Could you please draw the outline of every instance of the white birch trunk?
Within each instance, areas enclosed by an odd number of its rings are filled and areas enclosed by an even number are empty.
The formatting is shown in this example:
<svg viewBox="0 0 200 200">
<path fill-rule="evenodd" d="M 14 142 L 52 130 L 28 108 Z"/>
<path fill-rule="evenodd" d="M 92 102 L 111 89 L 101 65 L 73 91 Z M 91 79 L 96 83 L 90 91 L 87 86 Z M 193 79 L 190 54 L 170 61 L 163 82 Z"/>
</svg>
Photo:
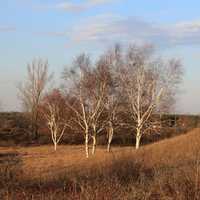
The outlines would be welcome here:
<svg viewBox="0 0 200 200">
<path fill-rule="evenodd" d="M 136 147 L 135 145 L 136 150 L 139 149 L 140 145 L 141 135 L 141 131 L 138 127 L 137 129 L 136 138 Z"/>
<path fill-rule="evenodd" d="M 92 137 L 93 141 L 92 150 L 92 155 L 94 155 L 96 150 L 96 136 L 94 136 Z"/>
<path fill-rule="evenodd" d="M 108 141 L 107 148 L 107 152 L 110 152 L 111 148 L 111 144 L 113 137 L 113 135 L 114 131 L 112 127 L 110 127 L 108 131 Z"/>
<path fill-rule="evenodd" d="M 89 158 L 89 148 L 88 144 L 89 138 L 88 132 L 86 132 L 85 137 L 85 148 L 86 158 Z"/>
<path fill-rule="evenodd" d="M 54 142 L 54 149 L 56 152 L 57 148 L 57 144 L 58 143 Z"/>
<path fill-rule="evenodd" d="M 107 152 L 109 153 L 111 149 L 111 144 L 112 143 L 108 142 L 107 147 Z"/>
</svg>

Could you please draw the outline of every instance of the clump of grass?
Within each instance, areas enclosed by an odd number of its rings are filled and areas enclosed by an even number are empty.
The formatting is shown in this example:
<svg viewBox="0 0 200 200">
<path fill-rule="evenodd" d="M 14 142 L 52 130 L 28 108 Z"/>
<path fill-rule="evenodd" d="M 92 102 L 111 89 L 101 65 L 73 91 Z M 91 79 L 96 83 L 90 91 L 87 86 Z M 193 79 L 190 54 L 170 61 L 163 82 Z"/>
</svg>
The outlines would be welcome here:
<svg viewBox="0 0 200 200">
<path fill-rule="evenodd" d="M 104 199 L 156 199 L 163 199 L 198 200 L 200 192 L 199 187 L 197 184 L 197 171 L 191 174 L 191 169 L 197 168 L 196 163 L 191 164 L 185 163 L 179 167 L 161 166 L 157 166 L 154 168 L 149 169 L 141 163 L 136 161 L 125 158 L 109 161 L 109 163 L 101 165 L 93 165 L 90 169 L 83 170 L 80 168 L 70 172 L 66 171 L 56 176 L 53 176 L 46 179 L 37 179 L 30 181 L 21 178 L 18 185 L 14 184 L 12 190 L 9 191 L 10 199 L 15 196 L 15 199 L 19 198 L 32 199 L 80 199 L 91 200 L 95 199 L 99 200 Z"/>
</svg>

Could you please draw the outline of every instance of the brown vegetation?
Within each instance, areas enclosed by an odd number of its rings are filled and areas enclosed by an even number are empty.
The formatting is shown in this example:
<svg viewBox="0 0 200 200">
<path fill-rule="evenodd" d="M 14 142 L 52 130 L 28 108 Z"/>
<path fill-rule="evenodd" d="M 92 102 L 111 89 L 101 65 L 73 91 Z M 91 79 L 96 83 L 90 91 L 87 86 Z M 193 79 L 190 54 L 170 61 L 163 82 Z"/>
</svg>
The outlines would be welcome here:
<svg viewBox="0 0 200 200">
<path fill-rule="evenodd" d="M 196 199 L 200 199 L 200 183 L 199 170 L 200 152 L 199 148 L 200 140 L 199 135 L 200 129 L 196 129 L 187 134 L 169 139 L 150 145 L 143 147 L 136 152 L 132 147 L 116 147 L 112 149 L 112 153 L 105 153 L 106 149 L 100 147 L 94 156 L 87 159 L 82 156 L 83 150 L 83 146 L 59 146 L 56 153 L 49 146 L 25 148 L 0 148 L 0 163 L 1 167 L 0 176 L 0 195 L 1 199 L 83 199 L 178 199 L 182 200 L 186 199 L 191 200 Z"/>
</svg>

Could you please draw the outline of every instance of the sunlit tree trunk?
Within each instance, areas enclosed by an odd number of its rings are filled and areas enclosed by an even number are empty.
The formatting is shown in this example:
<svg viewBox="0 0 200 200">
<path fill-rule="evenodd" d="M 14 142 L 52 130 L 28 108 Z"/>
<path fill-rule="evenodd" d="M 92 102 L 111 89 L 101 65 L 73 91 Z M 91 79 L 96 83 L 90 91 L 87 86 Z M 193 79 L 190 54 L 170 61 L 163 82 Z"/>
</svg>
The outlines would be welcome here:
<svg viewBox="0 0 200 200">
<path fill-rule="evenodd" d="M 110 152 L 111 148 L 111 144 L 113 137 L 114 131 L 112 126 L 111 125 L 108 129 L 108 141 L 107 148 L 107 152 Z"/>
<path fill-rule="evenodd" d="M 139 128 L 137 128 L 136 139 L 136 143 L 135 148 L 138 149 L 139 149 L 140 145 L 141 137 L 141 129 Z"/>
<path fill-rule="evenodd" d="M 95 134 L 92 138 L 93 142 L 92 147 L 92 154 L 94 155 L 96 151 L 96 136 Z"/>
<path fill-rule="evenodd" d="M 94 124 L 92 124 L 93 129 L 92 142 L 92 155 L 94 155 L 96 150 L 96 138 L 97 134 L 96 131 L 96 125 Z"/>
<path fill-rule="evenodd" d="M 88 130 L 86 130 L 85 135 L 85 148 L 86 158 L 89 158 L 89 145 L 88 147 L 89 137 Z"/>
<path fill-rule="evenodd" d="M 55 141 L 54 145 L 54 149 L 56 152 L 57 148 L 57 143 Z"/>
</svg>

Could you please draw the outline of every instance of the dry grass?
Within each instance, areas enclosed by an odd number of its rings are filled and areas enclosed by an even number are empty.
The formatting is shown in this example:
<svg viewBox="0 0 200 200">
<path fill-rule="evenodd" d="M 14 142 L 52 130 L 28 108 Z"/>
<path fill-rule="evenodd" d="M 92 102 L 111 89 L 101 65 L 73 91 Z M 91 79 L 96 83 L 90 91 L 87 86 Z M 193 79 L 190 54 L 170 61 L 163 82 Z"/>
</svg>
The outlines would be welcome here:
<svg viewBox="0 0 200 200">
<path fill-rule="evenodd" d="M 85 158 L 84 146 L 63 146 L 65 145 L 58 146 L 58 150 L 55 152 L 52 145 L 44 145 L 46 146 L 31 147 L 29 148 L 25 147 L 3 148 L 5 147 L 0 148 L 0 153 L 13 153 L 18 154 L 23 162 L 23 167 L 24 174 L 28 176 L 31 171 L 31 178 L 37 177 L 40 174 L 57 173 L 62 170 L 72 168 L 90 168 L 90 164 L 91 165 L 102 163 L 105 163 L 111 159 L 112 160 L 123 156 L 130 153 L 135 152 L 134 147 L 116 147 L 112 149 L 112 153 L 107 153 L 105 147 L 99 147 L 96 152 L 94 156 L 91 155 L 89 159 Z"/>
<path fill-rule="evenodd" d="M 8 183 L 10 179 L 15 181 L 19 184 L 4 184 L 4 189 L 0 195 L 9 199 L 103 199 L 186 199 L 190 200 L 195 199 L 200 199 L 200 164 L 200 129 L 196 129 L 187 134 L 142 147 L 139 151 L 135 151 L 133 147 L 117 147 L 113 148 L 112 153 L 108 154 L 103 146 L 98 149 L 96 155 L 86 159 L 84 153 L 84 146 L 59 146 L 58 151 L 55 153 L 52 146 L 47 146 L 24 148 L 0 148 L 0 155 L 7 154 L 14 152 L 20 159 L 20 169 L 13 171 L 13 176 L 7 175 L 5 179 Z M 9 168 L 9 162 L 6 167 Z"/>
</svg>

